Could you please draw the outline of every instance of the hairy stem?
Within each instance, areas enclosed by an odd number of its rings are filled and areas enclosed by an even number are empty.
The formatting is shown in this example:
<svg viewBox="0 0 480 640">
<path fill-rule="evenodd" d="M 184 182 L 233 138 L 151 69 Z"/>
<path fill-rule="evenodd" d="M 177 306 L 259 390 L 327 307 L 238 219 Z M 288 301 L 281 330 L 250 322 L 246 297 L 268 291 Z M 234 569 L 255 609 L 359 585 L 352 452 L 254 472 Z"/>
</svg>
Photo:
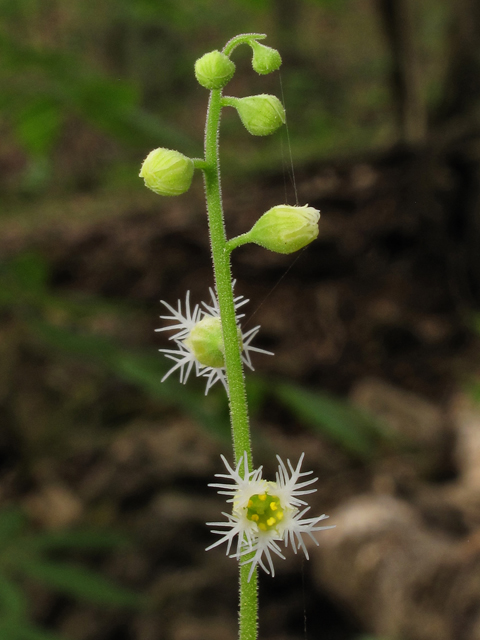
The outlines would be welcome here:
<svg viewBox="0 0 480 640">
<path fill-rule="evenodd" d="M 238 463 L 246 450 L 250 469 L 252 469 L 252 458 L 246 392 L 241 356 L 241 346 L 238 335 L 230 263 L 230 252 L 227 248 L 221 193 L 218 140 L 222 102 L 222 90 L 212 90 L 208 107 L 205 134 L 205 164 L 201 167 L 204 175 L 210 238 L 217 295 L 221 319 L 225 354 L 225 365 L 229 396 L 229 403 L 235 461 Z M 258 607 L 257 596 L 257 572 L 256 568 L 249 583 L 248 578 L 249 569 L 245 565 L 240 567 L 240 621 L 239 640 L 256 640 Z"/>
<path fill-rule="evenodd" d="M 227 252 L 231 253 L 234 249 L 245 244 L 252 242 L 250 238 L 250 232 L 248 232 L 229 240 L 226 244 L 226 248 Z"/>
<path fill-rule="evenodd" d="M 235 48 L 242 44 L 247 44 L 253 40 L 261 40 L 267 38 L 266 34 L 248 33 L 250 34 L 243 34 L 236 36 L 227 42 L 223 50 L 224 54 L 229 56 Z"/>
</svg>

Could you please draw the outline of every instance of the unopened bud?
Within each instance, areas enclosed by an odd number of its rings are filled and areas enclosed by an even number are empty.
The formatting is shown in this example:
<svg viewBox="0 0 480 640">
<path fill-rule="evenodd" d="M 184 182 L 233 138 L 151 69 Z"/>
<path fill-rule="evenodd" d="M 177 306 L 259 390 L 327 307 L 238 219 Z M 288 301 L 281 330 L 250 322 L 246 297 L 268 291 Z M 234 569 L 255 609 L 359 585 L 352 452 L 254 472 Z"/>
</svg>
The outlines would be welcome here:
<svg viewBox="0 0 480 640">
<path fill-rule="evenodd" d="M 205 54 L 195 62 L 195 75 L 199 84 L 206 88 L 211 90 L 223 88 L 233 77 L 235 70 L 235 64 L 230 60 L 228 56 L 216 50 Z"/>
<path fill-rule="evenodd" d="M 224 347 L 221 321 L 219 317 L 205 317 L 194 325 L 184 343 L 193 354 L 196 360 L 202 365 L 217 368 L 225 367 L 224 356 Z"/>
<path fill-rule="evenodd" d="M 139 176 L 144 178 L 145 185 L 157 194 L 165 196 L 174 196 L 179 195 L 187 191 L 190 187 L 194 171 L 194 164 L 192 160 L 179 152 L 163 148 L 157 148 L 149 153 L 142 165 Z"/>
<path fill-rule="evenodd" d="M 184 341 L 185 346 L 190 350 L 197 361 L 202 365 L 214 368 L 220 368 L 225 367 L 223 334 L 220 317 L 213 317 L 207 316 L 195 324 L 191 330 L 188 336 Z M 238 337 L 242 349 L 242 335 L 240 329 L 238 329 Z"/>
<path fill-rule="evenodd" d="M 285 205 L 279 205 L 270 209 L 263 215 L 246 235 L 250 241 L 272 251 L 284 254 L 290 254 L 304 247 L 317 238 L 319 231 L 318 224 L 320 212 L 314 208 L 307 205 L 302 207 Z"/>
<path fill-rule="evenodd" d="M 262 136 L 269 135 L 275 132 L 286 121 L 284 108 L 278 98 L 272 95 L 264 94 L 242 98 L 234 98 L 228 97 L 224 98 L 224 104 L 235 107 L 243 124 L 249 133 L 253 135 Z"/>
<path fill-rule="evenodd" d="M 253 51 L 252 66 L 253 68 L 258 74 L 265 75 L 277 70 L 281 66 L 282 60 L 280 55 L 277 50 L 259 43 L 254 39 L 250 44 Z"/>
</svg>

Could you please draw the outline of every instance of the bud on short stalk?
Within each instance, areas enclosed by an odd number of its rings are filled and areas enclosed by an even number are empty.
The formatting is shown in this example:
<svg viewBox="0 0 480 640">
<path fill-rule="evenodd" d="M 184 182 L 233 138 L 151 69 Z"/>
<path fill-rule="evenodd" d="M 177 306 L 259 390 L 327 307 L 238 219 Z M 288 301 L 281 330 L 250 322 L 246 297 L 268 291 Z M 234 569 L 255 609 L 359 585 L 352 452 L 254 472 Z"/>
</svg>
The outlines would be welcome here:
<svg viewBox="0 0 480 640">
<path fill-rule="evenodd" d="M 260 75 L 265 75 L 277 70 L 281 66 L 282 60 L 278 51 L 270 47 L 261 44 L 254 40 L 253 40 L 249 43 L 253 52 L 252 65 L 253 69 Z"/>
<path fill-rule="evenodd" d="M 235 70 L 235 64 L 230 60 L 228 56 L 221 52 L 215 50 L 204 55 L 195 62 L 195 75 L 199 84 L 208 89 L 212 90 L 221 89 L 230 81 L 234 74 Z"/>
<path fill-rule="evenodd" d="M 304 247 L 317 238 L 319 232 L 318 223 L 320 215 L 319 211 L 307 205 L 303 206 L 278 205 L 267 211 L 247 233 L 232 239 L 227 246 L 229 250 L 250 242 L 257 244 L 269 250 L 283 254 L 290 254 Z"/>
<path fill-rule="evenodd" d="M 157 148 L 149 153 L 142 165 L 139 176 L 143 178 L 146 186 L 157 194 L 165 196 L 174 196 L 179 195 L 187 191 L 190 187 L 194 171 L 194 164 L 192 160 L 179 152 L 163 148 Z"/>
<path fill-rule="evenodd" d="M 226 106 L 231 106 L 237 109 L 240 118 L 247 131 L 253 135 L 262 136 L 269 135 L 275 132 L 286 120 L 284 108 L 278 98 L 272 95 L 264 94 L 242 98 L 224 97 L 222 103 Z"/>
</svg>

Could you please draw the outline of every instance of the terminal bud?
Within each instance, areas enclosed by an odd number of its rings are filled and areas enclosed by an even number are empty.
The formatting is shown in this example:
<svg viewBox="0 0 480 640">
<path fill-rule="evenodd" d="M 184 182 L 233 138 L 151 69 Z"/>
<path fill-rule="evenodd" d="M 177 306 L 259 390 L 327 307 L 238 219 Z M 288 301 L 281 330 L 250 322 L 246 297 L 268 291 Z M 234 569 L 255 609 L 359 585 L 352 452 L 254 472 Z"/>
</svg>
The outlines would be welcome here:
<svg viewBox="0 0 480 640">
<path fill-rule="evenodd" d="M 235 64 L 231 61 L 227 55 L 217 50 L 205 54 L 195 62 L 195 75 L 199 84 L 208 89 L 213 90 L 222 88 L 230 81 L 234 74 L 235 70 Z"/>
<path fill-rule="evenodd" d="M 277 253 L 290 254 L 304 247 L 317 238 L 319 231 L 318 224 L 320 212 L 316 209 L 307 205 L 303 206 L 278 205 L 272 208 L 265 213 L 245 236 L 248 240 Z"/>
<path fill-rule="evenodd" d="M 261 44 L 254 40 L 253 40 L 249 43 L 253 52 L 252 65 L 253 69 L 260 75 L 265 75 L 277 70 L 281 66 L 282 60 L 278 51 L 270 47 Z"/>
<path fill-rule="evenodd" d="M 273 95 L 263 94 L 241 98 L 236 98 L 226 97 L 223 102 L 224 104 L 235 107 L 243 124 L 249 133 L 258 136 L 265 136 L 274 133 L 286 120 L 285 111 L 279 99 Z"/>
<path fill-rule="evenodd" d="M 144 161 L 139 175 L 143 178 L 146 186 L 157 194 L 165 196 L 174 196 L 179 195 L 187 191 L 190 187 L 194 171 L 194 164 L 192 160 L 179 152 L 173 150 L 162 148 L 157 148 L 149 153 Z"/>
</svg>

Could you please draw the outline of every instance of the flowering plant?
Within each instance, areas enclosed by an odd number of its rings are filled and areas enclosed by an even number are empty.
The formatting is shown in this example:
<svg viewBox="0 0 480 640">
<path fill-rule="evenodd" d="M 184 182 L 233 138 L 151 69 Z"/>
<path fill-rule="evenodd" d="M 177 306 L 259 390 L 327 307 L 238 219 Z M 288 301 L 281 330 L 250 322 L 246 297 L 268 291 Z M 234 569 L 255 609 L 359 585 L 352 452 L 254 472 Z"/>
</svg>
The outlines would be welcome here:
<svg viewBox="0 0 480 640">
<path fill-rule="evenodd" d="M 303 453 L 295 469 L 287 459 L 288 468 L 280 458 L 275 483 L 262 479 L 262 468 L 253 468 L 246 392 L 243 365 L 253 370 L 250 352 L 271 353 L 250 344 L 260 330 L 258 326 L 244 332 L 239 321 L 244 315 L 237 312 L 249 301 L 240 296 L 234 297 L 230 263 L 231 251 L 249 241 L 279 253 L 288 254 L 303 248 L 318 236 L 319 211 L 309 206 L 278 205 L 266 212 L 249 231 L 227 241 L 221 192 L 218 140 L 221 114 L 224 107 L 234 107 L 247 131 L 256 136 L 270 135 L 286 122 L 284 106 L 276 96 L 265 94 L 240 98 L 223 95 L 223 89 L 235 74 L 235 65 L 230 58 L 236 48 L 243 43 L 252 49 L 252 68 L 261 75 L 276 71 L 282 63 L 279 52 L 258 42 L 267 36 L 260 34 L 242 34 L 231 39 L 221 51 L 216 50 L 205 54 L 195 63 L 195 75 L 200 85 L 210 90 L 206 121 L 204 157 L 191 159 L 176 151 L 160 148 L 149 153 L 139 171 L 147 187 L 160 195 L 170 196 L 182 194 L 189 189 L 195 169 L 203 171 L 216 292 L 210 289 L 211 302 L 190 307 L 190 295 L 187 291 L 183 310 L 181 300 L 175 308 L 163 300 L 169 314 L 160 317 L 172 323 L 157 330 L 175 332 L 169 337 L 175 348 L 160 349 L 174 363 L 163 379 L 178 370 L 181 383 L 186 383 L 193 370 L 197 376 L 206 378 L 206 393 L 219 380 L 225 388 L 229 401 L 235 468 L 222 457 L 228 473 L 216 476 L 230 482 L 212 483 L 232 506 L 232 513 L 224 513 L 226 520 L 209 524 L 220 537 L 209 549 L 226 542 L 228 555 L 236 539 L 234 556 L 240 564 L 240 640 L 255 640 L 257 636 L 257 566 L 274 576 L 273 554 L 284 559 L 279 542 L 290 545 L 295 553 L 300 549 L 308 556 L 304 535 L 316 542 L 313 534 L 328 527 L 317 525 L 328 516 L 304 517 L 310 508 L 300 497 L 315 491 L 311 486 L 317 478 L 305 478 L 313 472 L 302 472 Z"/>
</svg>

